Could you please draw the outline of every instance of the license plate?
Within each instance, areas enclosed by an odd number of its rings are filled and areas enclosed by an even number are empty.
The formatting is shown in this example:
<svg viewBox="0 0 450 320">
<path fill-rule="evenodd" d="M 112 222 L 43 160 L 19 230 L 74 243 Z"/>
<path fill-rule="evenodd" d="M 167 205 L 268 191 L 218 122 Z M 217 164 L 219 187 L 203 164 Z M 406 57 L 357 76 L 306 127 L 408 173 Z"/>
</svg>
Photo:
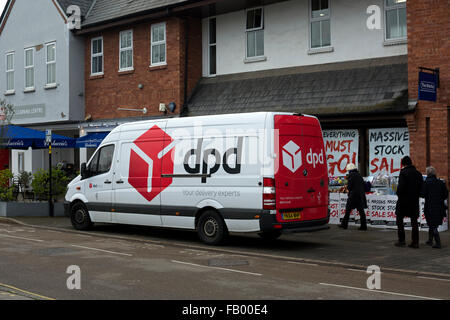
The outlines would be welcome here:
<svg viewBox="0 0 450 320">
<path fill-rule="evenodd" d="M 301 218 L 301 216 L 300 212 L 287 212 L 283 213 L 283 219 L 286 220 L 297 220 Z"/>
</svg>

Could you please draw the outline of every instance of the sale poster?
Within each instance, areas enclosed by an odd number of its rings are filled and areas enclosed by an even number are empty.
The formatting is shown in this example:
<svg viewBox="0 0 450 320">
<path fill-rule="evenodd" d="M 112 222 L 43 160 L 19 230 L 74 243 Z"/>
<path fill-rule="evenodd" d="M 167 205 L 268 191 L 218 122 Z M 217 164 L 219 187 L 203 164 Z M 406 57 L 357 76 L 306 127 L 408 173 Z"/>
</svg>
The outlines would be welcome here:
<svg viewBox="0 0 450 320">
<path fill-rule="evenodd" d="M 359 137 L 358 130 L 324 130 L 323 134 L 327 159 L 329 176 L 339 177 L 346 175 L 346 166 L 350 163 L 358 164 Z"/>
<path fill-rule="evenodd" d="M 409 133 L 407 128 L 388 128 L 384 129 L 369 129 L 369 171 L 371 176 L 382 172 L 394 176 L 398 176 L 401 169 L 401 159 L 405 156 L 409 155 Z"/>
</svg>

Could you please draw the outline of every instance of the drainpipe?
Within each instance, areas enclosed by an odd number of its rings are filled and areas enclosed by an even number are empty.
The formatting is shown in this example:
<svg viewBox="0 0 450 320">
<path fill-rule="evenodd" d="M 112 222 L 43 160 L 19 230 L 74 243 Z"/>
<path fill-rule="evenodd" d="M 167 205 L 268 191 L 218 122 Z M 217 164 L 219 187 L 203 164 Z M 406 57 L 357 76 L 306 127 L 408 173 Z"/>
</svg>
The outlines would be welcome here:
<svg viewBox="0 0 450 320">
<path fill-rule="evenodd" d="M 188 89 L 188 60 L 189 56 L 188 52 L 189 44 L 189 22 L 187 17 L 184 17 L 185 25 L 185 55 L 184 76 L 184 99 L 182 108 L 180 112 L 180 116 L 184 116 L 183 115 L 187 110 Z"/>
</svg>

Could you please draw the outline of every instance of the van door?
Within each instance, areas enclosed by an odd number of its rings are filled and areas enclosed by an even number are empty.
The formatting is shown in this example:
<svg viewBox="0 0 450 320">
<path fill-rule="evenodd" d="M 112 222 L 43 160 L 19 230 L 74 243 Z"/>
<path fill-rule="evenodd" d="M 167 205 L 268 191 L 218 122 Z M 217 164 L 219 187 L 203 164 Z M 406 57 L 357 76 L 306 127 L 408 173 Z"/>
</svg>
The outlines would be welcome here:
<svg viewBox="0 0 450 320">
<path fill-rule="evenodd" d="M 113 207 L 113 203 L 112 189 L 114 174 L 112 167 L 115 149 L 115 144 L 109 144 L 98 149 L 87 166 L 87 170 L 89 177 L 85 181 L 86 197 L 88 201 L 87 206 L 93 222 L 111 222 L 111 212 Z"/>
<path fill-rule="evenodd" d="M 277 218 L 279 222 L 322 219 L 327 217 L 328 195 L 328 183 L 326 157 L 320 124 L 316 118 L 306 116 L 286 115 L 276 115 L 275 120 L 275 128 L 279 135 L 276 147 L 277 157 L 277 162 L 275 178 L 276 194 Z"/>
<path fill-rule="evenodd" d="M 161 172 L 162 174 L 162 159 L 159 155 L 164 150 L 165 133 L 164 131 L 166 122 L 159 122 L 156 124 L 140 124 L 139 127 L 131 127 L 121 132 L 120 137 L 120 147 L 118 168 L 114 183 L 114 207 L 113 222 L 125 224 L 129 224 L 155 226 L 162 226 L 160 212 L 162 184 Z"/>
</svg>

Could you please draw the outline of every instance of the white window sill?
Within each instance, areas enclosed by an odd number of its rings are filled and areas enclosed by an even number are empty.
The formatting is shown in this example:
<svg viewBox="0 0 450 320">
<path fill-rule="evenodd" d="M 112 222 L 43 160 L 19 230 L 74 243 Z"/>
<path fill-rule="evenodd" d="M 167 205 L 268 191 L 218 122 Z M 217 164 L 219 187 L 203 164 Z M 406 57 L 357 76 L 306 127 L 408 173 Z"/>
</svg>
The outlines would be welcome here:
<svg viewBox="0 0 450 320">
<path fill-rule="evenodd" d="M 324 53 L 334 52 L 334 47 L 332 46 L 327 46 L 329 47 L 313 48 L 309 49 L 308 51 L 308 55 L 310 55 Z"/>
<path fill-rule="evenodd" d="M 45 90 L 56 89 L 58 85 L 56 84 L 48 84 L 44 86 L 44 88 Z"/>
<path fill-rule="evenodd" d="M 93 77 L 104 76 L 104 73 L 102 72 L 100 73 L 91 73 L 90 77 Z"/>
<path fill-rule="evenodd" d="M 383 42 L 383 46 L 389 46 L 402 45 L 407 44 L 407 39 L 394 39 L 390 40 L 386 40 Z"/>
<path fill-rule="evenodd" d="M 35 92 L 35 88 L 34 87 L 32 88 L 28 88 L 24 89 L 24 91 L 22 92 L 26 93 L 30 93 Z"/>
<path fill-rule="evenodd" d="M 117 72 L 121 73 L 126 72 L 130 72 L 134 71 L 134 68 L 128 68 L 126 69 L 119 69 L 119 71 Z"/>
<path fill-rule="evenodd" d="M 150 68 L 155 67 L 162 67 L 167 66 L 167 63 L 159 63 L 155 64 L 151 64 L 150 67 Z"/>
<path fill-rule="evenodd" d="M 267 61 L 267 57 L 265 56 L 261 56 L 257 57 L 252 57 L 246 58 L 244 59 L 244 63 L 249 63 L 260 62 Z"/>
<path fill-rule="evenodd" d="M 4 94 L 5 96 L 14 95 L 15 94 L 15 90 L 8 90 L 10 91 L 6 91 Z"/>
</svg>

